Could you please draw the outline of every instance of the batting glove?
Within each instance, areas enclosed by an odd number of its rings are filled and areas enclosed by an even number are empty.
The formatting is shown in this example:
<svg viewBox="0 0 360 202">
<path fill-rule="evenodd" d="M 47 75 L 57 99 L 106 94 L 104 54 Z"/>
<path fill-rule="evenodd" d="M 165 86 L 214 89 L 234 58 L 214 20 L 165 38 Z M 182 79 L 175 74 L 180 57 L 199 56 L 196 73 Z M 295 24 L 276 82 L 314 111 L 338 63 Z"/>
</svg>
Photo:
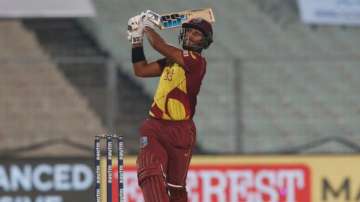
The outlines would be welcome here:
<svg viewBox="0 0 360 202">
<path fill-rule="evenodd" d="M 143 31 L 144 27 L 142 23 L 141 16 L 142 15 L 138 15 L 133 17 L 128 20 L 128 39 L 131 43 L 132 44 L 138 44 L 142 43 L 143 39 Z"/>
<path fill-rule="evenodd" d="M 160 15 L 150 10 L 148 10 L 144 13 L 147 15 L 143 18 L 143 23 L 144 27 L 149 27 L 153 29 L 155 28 L 155 26 L 160 24 L 161 17 Z M 157 24 L 158 22 L 159 24 Z"/>
</svg>

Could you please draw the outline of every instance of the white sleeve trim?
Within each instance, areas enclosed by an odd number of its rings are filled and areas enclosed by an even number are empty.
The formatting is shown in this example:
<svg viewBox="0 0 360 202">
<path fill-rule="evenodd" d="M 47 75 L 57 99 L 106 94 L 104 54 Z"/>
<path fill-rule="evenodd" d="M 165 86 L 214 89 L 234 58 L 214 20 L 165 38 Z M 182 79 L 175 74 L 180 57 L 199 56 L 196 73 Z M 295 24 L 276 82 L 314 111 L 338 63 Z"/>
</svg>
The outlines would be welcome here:
<svg viewBox="0 0 360 202">
<path fill-rule="evenodd" d="M 172 184 L 170 183 L 166 183 L 169 185 L 167 186 L 178 188 L 182 188 L 184 186 Z"/>
</svg>

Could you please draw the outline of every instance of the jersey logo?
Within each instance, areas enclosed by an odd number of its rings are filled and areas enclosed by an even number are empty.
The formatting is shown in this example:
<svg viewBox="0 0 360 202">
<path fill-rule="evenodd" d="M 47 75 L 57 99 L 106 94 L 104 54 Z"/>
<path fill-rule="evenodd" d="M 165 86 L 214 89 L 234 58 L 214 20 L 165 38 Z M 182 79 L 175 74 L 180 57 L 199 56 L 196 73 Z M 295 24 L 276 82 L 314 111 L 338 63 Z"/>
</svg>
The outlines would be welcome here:
<svg viewBox="0 0 360 202">
<path fill-rule="evenodd" d="M 140 148 L 142 149 L 146 146 L 148 145 L 148 137 L 146 136 L 144 136 L 140 138 Z"/>
</svg>

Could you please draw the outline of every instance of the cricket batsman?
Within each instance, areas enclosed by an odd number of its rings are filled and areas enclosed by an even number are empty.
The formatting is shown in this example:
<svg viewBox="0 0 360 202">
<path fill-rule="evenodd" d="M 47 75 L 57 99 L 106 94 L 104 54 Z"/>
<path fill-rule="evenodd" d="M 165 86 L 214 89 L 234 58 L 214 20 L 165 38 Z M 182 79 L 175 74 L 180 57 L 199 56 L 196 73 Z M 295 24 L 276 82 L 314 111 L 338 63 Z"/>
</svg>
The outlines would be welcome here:
<svg viewBox="0 0 360 202">
<path fill-rule="evenodd" d="M 149 116 L 142 124 L 140 128 L 140 150 L 137 159 L 137 167 L 138 183 L 141 188 L 146 202 L 187 202 L 186 179 L 194 145 L 196 140 L 196 129 L 193 119 L 196 107 L 197 98 L 206 70 L 206 60 L 201 54 L 203 50 L 208 48 L 213 40 L 213 32 L 211 24 L 202 18 L 195 18 L 183 24 L 179 36 L 179 41 L 182 45 L 182 49 L 168 44 L 155 30 L 156 28 L 148 15 L 148 11 L 129 19 L 128 25 L 131 31 L 128 32 L 128 37 L 132 45 L 131 53 L 134 73 L 139 77 L 160 77 L 157 89 L 149 112 Z M 145 57 L 143 47 L 143 36 L 146 36 L 152 48 L 159 52 L 164 58 L 152 62 L 148 62 Z"/>
</svg>

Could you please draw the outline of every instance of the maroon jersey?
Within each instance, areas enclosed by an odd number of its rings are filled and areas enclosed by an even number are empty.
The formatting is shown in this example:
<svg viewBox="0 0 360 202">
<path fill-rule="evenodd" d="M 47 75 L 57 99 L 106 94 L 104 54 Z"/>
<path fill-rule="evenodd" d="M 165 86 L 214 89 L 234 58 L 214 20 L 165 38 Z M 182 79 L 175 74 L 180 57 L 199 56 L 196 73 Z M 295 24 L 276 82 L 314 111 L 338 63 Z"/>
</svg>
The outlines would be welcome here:
<svg viewBox="0 0 360 202">
<path fill-rule="evenodd" d="M 197 100 L 197 96 L 199 92 L 202 81 L 206 71 L 206 60 L 199 54 L 195 52 L 184 50 L 183 53 L 184 67 L 176 63 L 169 63 L 167 62 L 162 65 L 163 70 L 159 82 L 149 114 L 154 118 L 166 120 L 188 120 L 194 116 Z"/>
</svg>

